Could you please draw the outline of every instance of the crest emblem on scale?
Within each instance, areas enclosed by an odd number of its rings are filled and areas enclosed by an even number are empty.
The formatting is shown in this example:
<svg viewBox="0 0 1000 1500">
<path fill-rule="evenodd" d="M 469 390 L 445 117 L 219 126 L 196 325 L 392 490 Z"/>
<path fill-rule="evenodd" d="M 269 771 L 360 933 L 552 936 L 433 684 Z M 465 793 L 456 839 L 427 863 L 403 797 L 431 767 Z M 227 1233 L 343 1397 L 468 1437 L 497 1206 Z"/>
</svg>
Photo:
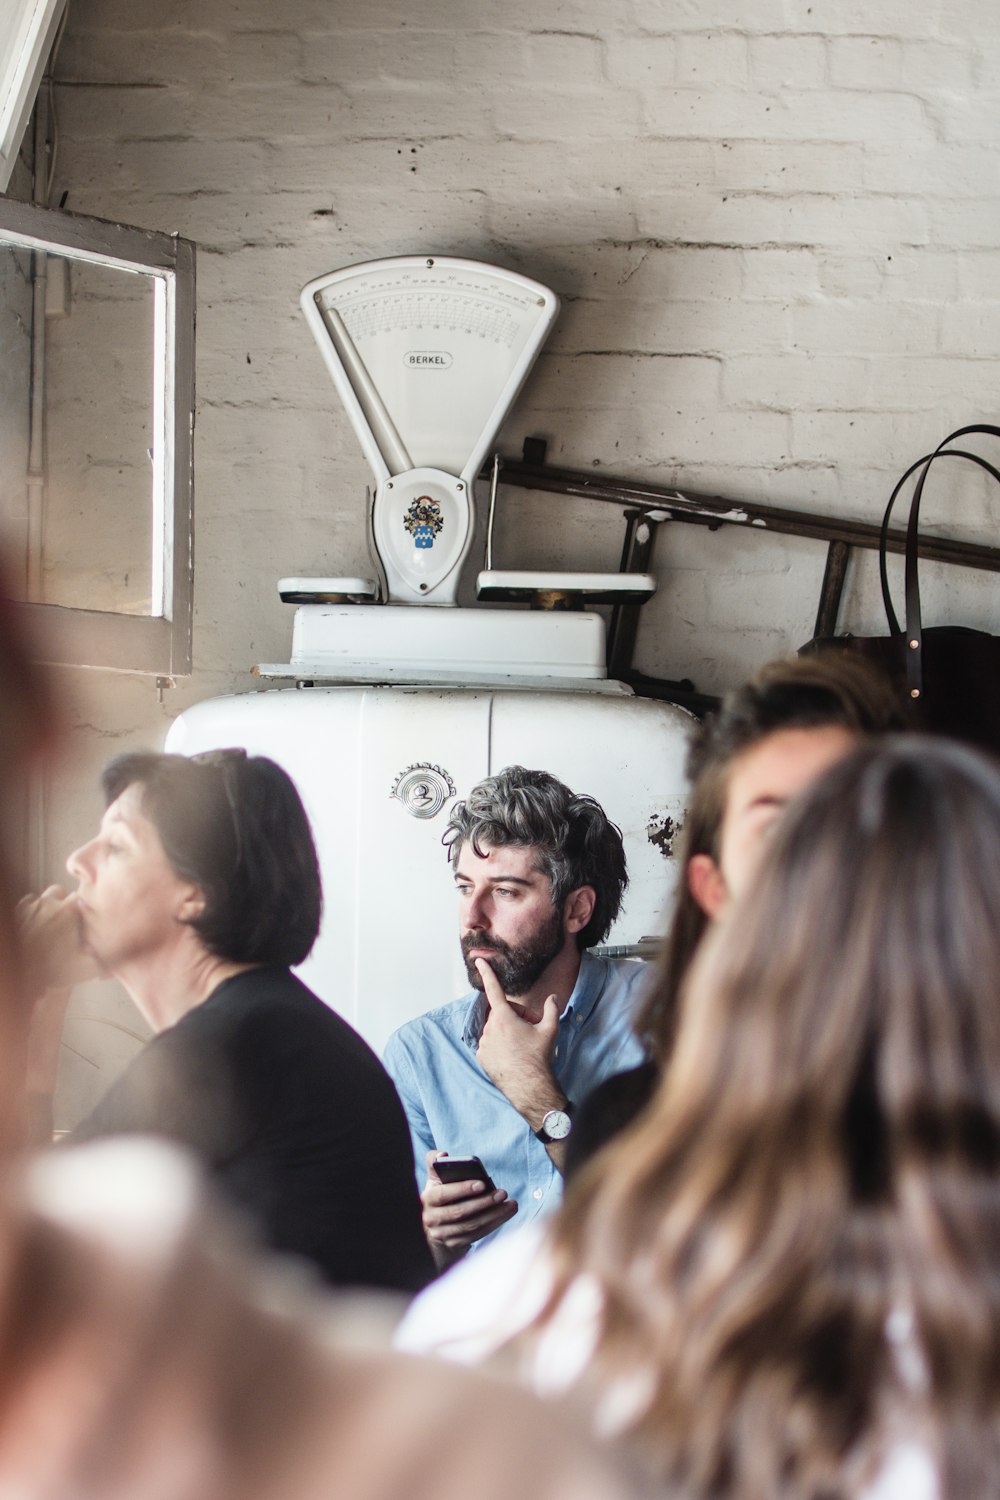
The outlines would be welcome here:
<svg viewBox="0 0 1000 1500">
<path fill-rule="evenodd" d="M 444 521 L 439 503 L 428 496 L 422 496 L 412 501 L 406 512 L 403 522 L 405 528 L 413 538 L 415 547 L 419 549 L 433 548 L 434 540 L 444 527 Z"/>
</svg>

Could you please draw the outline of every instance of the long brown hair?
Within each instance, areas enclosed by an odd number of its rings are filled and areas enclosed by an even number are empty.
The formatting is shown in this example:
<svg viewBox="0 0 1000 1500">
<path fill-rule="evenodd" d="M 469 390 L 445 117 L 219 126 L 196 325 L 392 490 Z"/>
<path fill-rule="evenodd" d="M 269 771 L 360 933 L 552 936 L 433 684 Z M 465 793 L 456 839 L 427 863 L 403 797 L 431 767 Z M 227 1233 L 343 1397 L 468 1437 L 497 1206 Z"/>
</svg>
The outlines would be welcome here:
<svg viewBox="0 0 1000 1500">
<path fill-rule="evenodd" d="M 756 885 L 705 941 L 684 989 L 678 1043 L 648 1115 L 579 1176 L 555 1233 L 557 1284 L 542 1322 L 554 1316 L 563 1293 L 580 1270 L 593 1274 L 603 1291 L 604 1317 L 592 1370 L 596 1383 L 646 1371 L 652 1392 L 631 1430 L 663 1475 L 686 1495 L 747 1500 L 859 1495 L 884 1456 L 896 1417 L 925 1442 L 941 1468 L 943 1494 L 957 1500 L 1000 1491 L 1000 773 L 975 751 L 913 737 L 863 746 L 825 775 L 783 818 Z M 903 1380 L 886 1334 L 890 1315 L 910 1312 L 923 1378 Z"/>
</svg>

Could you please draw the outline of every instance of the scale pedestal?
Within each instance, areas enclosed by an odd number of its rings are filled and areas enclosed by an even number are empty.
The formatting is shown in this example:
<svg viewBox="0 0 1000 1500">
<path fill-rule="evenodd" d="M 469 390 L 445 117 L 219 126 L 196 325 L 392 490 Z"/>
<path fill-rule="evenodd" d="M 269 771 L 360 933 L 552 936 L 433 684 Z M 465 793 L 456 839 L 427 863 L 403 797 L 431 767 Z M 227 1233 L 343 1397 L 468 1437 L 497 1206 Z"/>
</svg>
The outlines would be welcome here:
<svg viewBox="0 0 1000 1500">
<path fill-rule="evenodd" d="M 653 575 L 486 571 L 479 574 L 477 594 L 480 599 L 532 605 L 531 610 L 444 608 L 431 609 L 403 604 L 380 604 L 376 582 L 356 577 L 282 578 L 278 586 L 282 601 L 297 604 L 290 662 L 258 664 L 254 670 L 259 677 L 313 682 L 420 683 L 534 685 L 541 687 L 587 686 L 605 691 L 628 692 L 621 685 L 608 683 L 606 669 L 606 633 L 604 619 L 584 605 L 644 601 L 656 590 Z"/>
<path fill-rule="evenodd" d="M 259 664 L 254 671 L 260 677 L 312 682 L 435 683 L 574 688 L 625 693 L 629 690 L 607 681 L 605 626 L 602 617 L 590 611 L 536 612 L 476 609 L 427 609 L 396 605 L 365 607 L 353 603 L 302 603 L 295 613 L 291 659 L 287 664 Z"/>
</svg>

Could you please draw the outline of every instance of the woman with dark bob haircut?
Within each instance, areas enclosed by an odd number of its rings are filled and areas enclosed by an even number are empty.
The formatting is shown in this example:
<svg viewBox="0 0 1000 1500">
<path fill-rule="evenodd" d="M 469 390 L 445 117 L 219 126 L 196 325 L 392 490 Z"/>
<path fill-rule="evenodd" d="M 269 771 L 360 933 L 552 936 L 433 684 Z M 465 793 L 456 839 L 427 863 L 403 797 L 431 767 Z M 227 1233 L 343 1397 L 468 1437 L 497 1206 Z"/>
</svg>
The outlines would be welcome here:
<svg viewBox="0 0 1000 1500">
<path fill-rule="evenodd" d="M 275 762 L 230 749 L 189 758 L 141 752 L 122 755 L 108 764 L 101 777 L 105 803 L 109 808 L 133 784 L 140 786 L 142 809 L 156 827 L 168 861 L 178 875 L 195 883 L 204 897 L 204 908 L 188 921 L 207 949 L 223 959 L 285 967 L 304 962 L 318 935 L 322 906 L 319 870 L 311 829 L 298 793 L 288 775 Z"/>
<path fill-rule="evenodd" d="M 311 1261 L 329 1282 L 416 1290 L 433 1271 L 422 1229 L 408 1128 L 391 1080 L 361 1037 L 288 971 L 313 948 L 323 904 L 317 858 L 306 813 L 290 777 L 273 761 L 233 749 L 189 757 L 135 752 L 113 760 L 102 776 L 107 807 L 99 832 L 66 861 L 78 888 L 72 896 L 53 888 L 38 899 L 33 917 L 37 930 L 71 929 L 100 972 L 119 979 L 157 1035 L 72 1135 L 72 1140 L 135 1132 L 165 1135 L 193 1149 L 227 1198 L 243 1210 L 268 1245 Z"/>
</svg>

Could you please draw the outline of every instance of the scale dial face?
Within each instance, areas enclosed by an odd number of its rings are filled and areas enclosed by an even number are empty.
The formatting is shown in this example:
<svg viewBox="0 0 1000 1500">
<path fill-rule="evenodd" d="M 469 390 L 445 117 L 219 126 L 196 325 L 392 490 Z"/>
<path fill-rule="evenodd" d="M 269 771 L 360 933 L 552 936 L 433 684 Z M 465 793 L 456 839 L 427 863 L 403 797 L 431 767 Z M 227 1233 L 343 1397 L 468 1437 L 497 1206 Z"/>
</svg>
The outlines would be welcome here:
<svg viewBox="0 0 1000 1500">
<path fill-rule="evenodd" d="M 377 478 L 431 467 L 464 478 L 477 473 L 548 332 L 559 306 L 554 294 L 536 282 L 489 265 L 447 257 L 403 257 L 351 267 L 310 283 L 302 293 L 302 306 Z"/>
</svg>

